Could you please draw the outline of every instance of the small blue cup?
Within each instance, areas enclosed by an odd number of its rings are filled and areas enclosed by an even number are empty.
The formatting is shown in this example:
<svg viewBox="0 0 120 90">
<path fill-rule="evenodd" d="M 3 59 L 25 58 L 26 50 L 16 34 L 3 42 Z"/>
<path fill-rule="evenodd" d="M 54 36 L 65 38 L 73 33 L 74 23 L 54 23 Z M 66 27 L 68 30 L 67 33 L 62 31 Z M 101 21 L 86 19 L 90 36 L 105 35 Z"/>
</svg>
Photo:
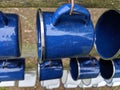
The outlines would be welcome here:
<svg viewBox="0 0 120 90">
<path fill-rule="evenodd" d="M 71 58 L 70 63 L 70 69 L 71 75 L 74 80 L 83 79 L 95 78 L 99 75 L 100 71 L 99 73 L 100 69 L 99 62 L 96 58 L 92 57 L 83 57 L 81 58 Z"/>
<path fill-rule="evenodd" d="M 20 80 L 24 80 L 24 76 L 25 66 L 25 59 L 23 58 L 16 58 L 14 59 L 1 59 L 0 62 L 0 81 L 11 81 Z"/>
<path fill-rule="evenodd" d="M 101 76 L 105 79 L 119 78 L 120 78 L 120 59 L 107 60 L 101 59 L 100 60 L 100 70 Z"/>
<path fill-rule="evenodd" d="M 42 62 L 39 67 L 40 69 L 39 75 L 39 79 L 40 81 L 44 80 L 48 80 L 53 79 L 61 78 L 63 73 L 63 68 L 62 61 L 60 60 L 47 60 L 43 62 Z"/>
</svg>

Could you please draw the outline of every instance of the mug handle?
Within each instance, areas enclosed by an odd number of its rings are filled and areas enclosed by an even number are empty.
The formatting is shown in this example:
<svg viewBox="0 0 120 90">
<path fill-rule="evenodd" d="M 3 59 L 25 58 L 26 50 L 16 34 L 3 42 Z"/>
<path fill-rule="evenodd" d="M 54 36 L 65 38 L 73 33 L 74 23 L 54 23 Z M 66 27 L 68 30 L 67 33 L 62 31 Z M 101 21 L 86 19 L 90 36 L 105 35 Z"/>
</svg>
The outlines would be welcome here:
<svg viewBox="0 0 120 90">
<path fill-rule="evenodd" d="M 0 10 L 0 22 L 1 20 L 3 24 L 6 25 L 8 24 L 8 20 L 4 13 L 3 14 Z"/>
<path fill-rule="evenodd" d="M 69 14 L 69 13 L 71 10 L 71 4 L 65 4 L 63 5 L 57 9 L 53 16 L 52 20 L 52 24 L 55 26 L 59 20 L 61 16 L 65 14 Z M 83 18 L 83 22 L 84 20 L 86 24 L 88 24 L 90 20 L 90 15 L 89 11 L 85 8 L 81 6 L 77 5 L 79 4 L 74 4 L 74 7 L 73 12 L 75 12 L 81 15 L 85 16 L 85 18 Z"/>
</svg>

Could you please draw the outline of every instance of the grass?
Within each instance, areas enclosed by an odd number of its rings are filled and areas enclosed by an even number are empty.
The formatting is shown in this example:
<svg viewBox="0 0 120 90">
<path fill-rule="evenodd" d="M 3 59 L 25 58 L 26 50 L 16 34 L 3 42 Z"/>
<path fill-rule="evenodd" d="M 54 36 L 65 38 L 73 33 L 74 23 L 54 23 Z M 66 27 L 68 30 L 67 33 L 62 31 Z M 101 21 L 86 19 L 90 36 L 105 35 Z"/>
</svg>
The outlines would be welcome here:
<svg viewBox="0 0 120 90">
<path fill-rule="evenodd" d="M 6 88 L 0 87 L 0 90 L 8 90 L 8 88 Z"/>
<path fill-rule="evenodd" d="M 78 0 L 79 2 L 79 4 L 81 4 L 87 7 L 93 8 L 97 7 L 98 8 L 115 8 L 120 9 L 120 0 Z"/>
<path fill-rule="evenodd" d="M 67 2 L 67 0 L 2 0 L 0 4 L 0 7 L 5 7 L 3 8 L 10 7 L 57 7 L 61 5 L 62 4 Z M 120 9 L 120 0 L 75 0 L 76 2 L 77 3 L 87 7 L 94 8 L 115 8 Z"/>
</svg>

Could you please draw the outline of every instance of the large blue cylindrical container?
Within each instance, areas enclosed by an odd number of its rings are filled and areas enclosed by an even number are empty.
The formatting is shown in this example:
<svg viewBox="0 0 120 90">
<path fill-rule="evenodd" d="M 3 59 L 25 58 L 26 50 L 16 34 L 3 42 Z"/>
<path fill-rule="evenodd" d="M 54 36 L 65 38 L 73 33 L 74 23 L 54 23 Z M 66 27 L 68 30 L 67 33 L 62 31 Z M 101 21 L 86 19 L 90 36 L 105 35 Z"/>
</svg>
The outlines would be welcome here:
<svg viewBox="0 0 120 90">
<path fill-rule="evenodd" d="M 71 75 L 74 80 L 80 79 L 84 79 L 95 78 L 99 75 L 100 71 L 99 61 L 95 58 L 93 57 L 84 57 L 80 58 L 71 58 L 70 63 L 70 69 Z"/>
<path fill-rule="evenodd" d="M 95 44 L 96 42 L 96 47 L 98 54 L 102 57 L 100 58 L 111 60 L 109 59 L 118 58 L 120 54 L 119 50 L 120 52 L 119 48 L 120 50 L 120 40 L 119 42 L 120 34 L 120 13 L 115 10 L 109 10 L 105 12 L 104 12 L 102 16 L 99 19 L 96 26 L 96 39 Z"/>
<path fill-rule="evenodd" d="M 40 81 L 44 80 L 57 79 L 62 77 L 63 72 L 63 68 L 62 61 L 60 60 L 44 60 L 46 61 L 42 62 L 38 68 L 39 68 L 39 79 Z"/>
<path fill-rule="evenodd" d="M 18 18 L 18 15 L 14 14 L 5 14 L 1 12 L 0 13 L 0 57 L 16 57 L 20 56 L 19 41 L 19 36 L 18 34 L 20 33 L 19 29 L 18 20 L 19 22 Z"/>
<path fill-rule="evenodd" d="M 108 60 L 100 59 L 100 72 L 103 78 L 106 79 L 119 78 L 120 78 L 120 59 Z"/>
<path fill-rule="evenodd" d="M 72 57 L 79 56 L 84 56 L 88 54 L 91 50 L 93 46 L 94 40 L 94 29 L 93 24 L 90 18 L 90 14 L 88 10 L 85 8 L 76 4 L 74 5 L 74 9 L 72 15 L 69 15 L 69 13 L 71 9 L 71 4 L 65 4 L 61 6 L 54 12 L 41 12 L 41 10 L 38 10 L 37 15 L 37 28 L 38 46 L 38 54 L 39 58 L 49 59 L 58 58 Z"/>
</svg>

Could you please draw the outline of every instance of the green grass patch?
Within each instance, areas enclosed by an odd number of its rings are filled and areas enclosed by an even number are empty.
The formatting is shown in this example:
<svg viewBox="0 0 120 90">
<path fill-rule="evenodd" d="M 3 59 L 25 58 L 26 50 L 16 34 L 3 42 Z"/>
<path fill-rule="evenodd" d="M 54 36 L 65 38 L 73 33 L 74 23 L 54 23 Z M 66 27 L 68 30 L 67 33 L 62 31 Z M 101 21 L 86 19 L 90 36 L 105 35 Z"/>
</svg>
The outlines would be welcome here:
<svg viewBox="0 0 120 90">
<path fill-rule="evenodd" d="M 8 88 L 6 88 L 0 87 L 0 90 L 8 90 Z"/>
</svg>

